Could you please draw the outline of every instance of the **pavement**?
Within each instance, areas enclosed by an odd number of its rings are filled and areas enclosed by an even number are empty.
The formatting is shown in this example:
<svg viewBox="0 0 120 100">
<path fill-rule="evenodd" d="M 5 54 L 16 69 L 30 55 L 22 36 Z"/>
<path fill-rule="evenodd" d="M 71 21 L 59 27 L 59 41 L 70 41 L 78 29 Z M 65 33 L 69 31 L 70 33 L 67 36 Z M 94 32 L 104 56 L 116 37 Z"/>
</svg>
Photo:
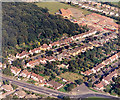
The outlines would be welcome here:
<svg viewBox="0 0 120 100">
<path fill-rule="evenodd" d="M 89 89 L 88 88 L 84 83 L 80 85 L 73 89 L 70 93 L 73 94 L 79 95 L 89 93 L 87 94 L 91 93 L 95 94 L 97 93 Z"/>
<path fill-rule="evenodd" d="M 7 92 L 1 95 L 0 94 L 0 98 L 5 98 L 6 96 L 11 94 L 15 92 L 17 90 L 14 90 Z"/>
<path fill-rule="evenodd" d="M 110 95 L 99 93 L 98 94 L 92 93 L 81 94 L 75 95 L 68 93 L 61 92 L 56 90 L 53 90 L 48 88 L 35 86 L 36 85 L 26 83 L 18 80 L 16 80 L 3 76 L 0 75 L 0 76 L 2 79 L 3 80 L 7 80 L 11 81 L 11 83 L 15 84 L 24 88 L 28 88 L 28 89 L 39 92 L 41 95 L 41 93 L 45 95 L 49 95 L 49 96 L 57 98 L 61 98 L 65 96 L 69 96 L 71 98 L 82 98 L 95 97 L 110 98 L 120 98 L 118 97 L 117 97 Z"/>
</svg>

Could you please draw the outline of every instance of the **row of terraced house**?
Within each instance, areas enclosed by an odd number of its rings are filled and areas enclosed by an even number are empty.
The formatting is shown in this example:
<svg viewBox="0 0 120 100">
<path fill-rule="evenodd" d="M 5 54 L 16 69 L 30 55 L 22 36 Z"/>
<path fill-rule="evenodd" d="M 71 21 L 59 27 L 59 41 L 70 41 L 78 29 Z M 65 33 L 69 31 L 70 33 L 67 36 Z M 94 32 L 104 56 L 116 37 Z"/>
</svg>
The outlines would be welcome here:
<svg viewBox="0 0 120 100">
<path fill-rule="evenodd" d="M 24 78 L 31 79 L 39 83 L 40 86 L 45 86 L 43 85 L 54 87 L 52 88 L 58 89 L 62 87 L 64 85 L 62 84 L 61 84 L 52 80 L 47 82 L 44 77 L 41 76 L 37 74 L 30 72 L 29 72 L 26 70 L 22 70 L 19 68 L 17 68 L 13 66 L 10 68 L 12 73 L 16 76 L 20 76 Z"/>
<path fill-rule="evenodd" d="M 103 69 L 101 68 L 105 67 L 105 65 L 107 65 L 111 63 L 116 60 L 118 60 L 118 59 L 120 56 L 120 52 L 118 52 L 118 53 L 112 56 L 105 60 L 101 63 L 99 64 L 95 67 L 94 67 L 90 70 L 84 71 L 86 72 L 81 72 L 81 74 L 88 75 L 93 74 L 91 73 L 96 73 L 101 70 L 99 69 Z"/>
<path fill-rule="evenodd" d="M 50 56 L 49 57 L 47 56 L 44 58 L 39 58 L 33 61 L 28 62 L 26 65 L 27 66 L 32 68 L 36 65 L 39 65 L 41 63 L 42 64 L 46 64 L 48 60 L 49 62 L 53 61 L 57 61 L 57 60 L 61 61 L 61 59 L 67 56 L 69 57 L 71 55 L 75 56 L 82 52 L 85 52 L 87 50 L 95 48 L 93 47 L 98 47 L 99 46 L 104 44 L 102 43 L 106 43 L 109 39 L 112 39 L 118 37 L 116 36 L 111 33 L 110 35 L 102 37 L 104 38 L 99 41 L 94 40 L 94 41 L 88 43 L 80 47 L 76 47 L 76 48 L 71 50 L 68 52 L 65 51 L 60 54 L 59 55 L 59 56 L 62 55 L 62 57 L 58 57 Z"/>
<path fill-rule="evenodd" d="M 29 51 L 29 52 L 24 51 L 21 53 L 17 53 L 16 58 L 17 58 L 21 59 L 27 57 L 25 58 L 29 57 L 30 54 L 34 55 L 32 54 L 36 53 L 40 53 L 42 49 L 43 50 L 49 50 L 54 46 L 59 46 L 64 45 L 69 43 L 73 43 L 71 42 L 77 39 L 81 39 L 95 34 L 97 31 L 95 31 L 95 28 L 91 28 L 89 32 L 88 30 L 88 32 L 77 35 L 64 39 L 54 42 L 48 45 L 47 44 L 43 44 L 41 47 L 35 48 L 34 49 Z"/>
</svg>

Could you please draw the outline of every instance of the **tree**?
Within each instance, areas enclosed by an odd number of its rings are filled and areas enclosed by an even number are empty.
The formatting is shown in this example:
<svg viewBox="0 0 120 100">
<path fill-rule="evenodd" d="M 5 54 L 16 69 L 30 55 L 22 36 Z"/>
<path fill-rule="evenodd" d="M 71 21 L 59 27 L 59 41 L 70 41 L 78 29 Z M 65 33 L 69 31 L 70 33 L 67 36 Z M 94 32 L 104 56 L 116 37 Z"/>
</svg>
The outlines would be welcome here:
<svg viewBox="0 0 120 100">
<path fill-rule="evenodd" d="M 92 87 L 92 83 L 90 81 L 88 84 L 88 87 Z"/>
<path fill-rule="evenodd" d="M 52 56 L 53 52 L 54 51 L 49 50 L 51 51 L 46 51 L 46 55 L 48 56 Z"/>
<path fill-rule="evenodd" d="M 12 76 L 13 75 L 10 69 L 11 68 L 6 68 L 4 69 L 3 70 L 3 74 L 5 74 L 9 76 Z"/>
<path fill-rule="evenodd" d="M 64 33 L 68 35 L 68 36 L 72 36 L 80 33 L 83 32 L 87 31 L 87 29 L 81 26 L 80 28 L 78 24 L 75 24 L 71 22 L 67 19 L 65 19 L 59 15 L 55 15 L 49 14 L 48 10 L 49 9 L 36 6 L 34 3 L 29 4 L 23 3 L 19 3 L 13 2 L 15 3 L 5 3 L 2 5 L 3 9 L 3 24 L 2 22 L 3 28 L 2 26 L 3 34 L 2 45 L 4 50 L 8 51 L 8 50 L 11 46 L 13 47 L 11 51 L 15 50 L 19 51 L 21 49 L 16 48 L 16 45 L 24 45 L 29 44 L 32 40 L 33 44 L 34 42 L 37 44 L 34 46 L 38 46 L 41 44 L 47 43 L 47 44 L 51 41 L 53 42 L 58 40 Z M 40 41 L 36 43 L 35 40 Z M 5 55 L 5 51 L 3 54 Z M 33 9 L 30 9 L 31 8 Z"/>
<path fill-rule="evenodd" d="M 82 79 L 78 79 L 80 80 L 76 80 L 75 82 L 80 85 L 84 82 L 83 81 Z"/>
</svg>

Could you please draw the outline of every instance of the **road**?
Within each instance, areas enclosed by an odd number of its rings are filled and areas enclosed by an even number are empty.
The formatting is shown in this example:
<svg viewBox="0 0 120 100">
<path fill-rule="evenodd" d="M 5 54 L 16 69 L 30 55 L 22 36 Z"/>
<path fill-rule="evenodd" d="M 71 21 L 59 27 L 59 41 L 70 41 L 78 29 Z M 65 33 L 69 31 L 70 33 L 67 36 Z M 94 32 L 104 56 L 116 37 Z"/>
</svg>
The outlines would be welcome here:
<svg viewBox="0 0 120 100">
<path fill-rule="evenodd" d="M 60 98 L 64 96 L 69 96 L 71 98 L 83 98 L 92 97 L 96 97 L 111 98 L 119 98 L 117 97 L 105 94 L 97 93 L 86 94 L 76 95 L 72 95 L 68 93 L 64 93 L 59 91 L 50 89 L 43 87 L 39 87 L 32 84 L 30 84 L 20 81 L 12 79 L 9 78 L 4 76 L 0 76 L 2 79 L 3 80 L 7 80 L 11 81 L 11 83 L 15 84 L 24 88 L 29 88 L 27 89 L 33 90 L 46 95 L 49 95 L 56 98 Z"/>
</svg>

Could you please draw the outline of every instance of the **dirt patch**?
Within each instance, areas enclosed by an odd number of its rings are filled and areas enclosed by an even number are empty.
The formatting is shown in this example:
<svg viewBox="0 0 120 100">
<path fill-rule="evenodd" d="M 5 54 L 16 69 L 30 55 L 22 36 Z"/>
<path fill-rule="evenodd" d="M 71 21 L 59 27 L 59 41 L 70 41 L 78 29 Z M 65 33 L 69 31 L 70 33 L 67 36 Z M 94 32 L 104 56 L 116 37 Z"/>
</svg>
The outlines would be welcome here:
<svg viewBox="0 0 120 100">
<path fill-rule="evenodd" d="M 79 10 L 74 8 L 68 8 L 72 13 L 74 18 L 77 19 L 78 19 L 84 16 L 82 12 L 82 11 Z"/>
</svg>

